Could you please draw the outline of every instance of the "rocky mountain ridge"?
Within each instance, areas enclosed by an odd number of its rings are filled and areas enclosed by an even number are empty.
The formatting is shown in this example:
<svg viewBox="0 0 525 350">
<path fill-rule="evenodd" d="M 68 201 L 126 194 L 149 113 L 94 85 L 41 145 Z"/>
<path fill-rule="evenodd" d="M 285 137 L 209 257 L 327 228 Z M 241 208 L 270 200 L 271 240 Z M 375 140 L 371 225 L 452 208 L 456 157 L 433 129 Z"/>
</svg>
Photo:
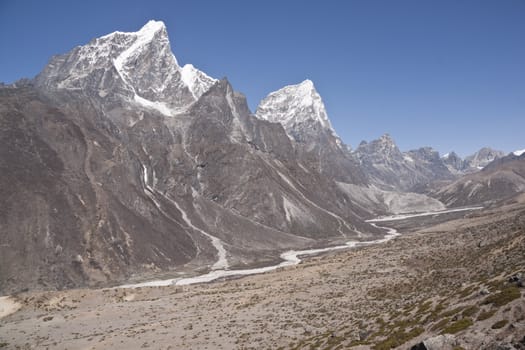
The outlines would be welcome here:
<svg viewBox="0 0 525 350">
<path fill-rule="evenodd" d="M 509 155 L 496 159 L 487 165 L 480 171 L 466 175 L 443 187 L 433 190 L 428 194 L 449 206 L 481 205 L 488 205 L 511 198 L 525 191 L 525 153 L 517 156 L 511 152 Z"/>
<path fill-rule="evenodd" d="M 369 142 L 363 141 L 353 153 L 358 158 L 361 165 L 364 169 L 372 184 L 384 190 L 411 191 L 425 193 L 437 183 L 440 186 L 468 174 L 474 173 L 479 171 L 488 165 L 504 156 L 503 152 L 486 147 L 463 159 L 453 151 L 441 157 L 438 152 L 430 147 L 422 147 L 418 149 L 402 152 L 389 134 L 385 134 L 378 139 Z"/>
<path fill-rule="evenodd" d="M 488 147 L 484 147 L 473 154 L 462 159 L 453 151 L 444 155 L 442 158 L 444 162 L 452 173 L 459 175 L 462 175 L 475 172 L 481 170 L 486 166 L 495 160 L 505 156 L 504 152 L 492 149 Z"/>
<path fill-rule="evenodd" d="M 333 128 L 328 117 L 324 104 L 312 81 L 306 80 L 296 85 L 290 85 L 271 93 L 261 101 L 254 116 L 259 119 L 282 125 L 293 144 L 298 157 L 305 160 L 304 165 L 313 172 L 318 172 L 331 179 L 351 184 L 366 185 L 369 181 L 360 168 L 357 160 L 351 153 L 348 146 L 343 143 Z"/>
<path fill-rule="evenodd" d="M 70 288 L 83 285 L 104 285 L 133 278 L 145 278 L 162 273 L 194 274 L 198 271 L 275 262 L 283 250 L 339 243 L 352 239 L 365 240 L 383 233 L 363 220 L 374 214 L 355 203 L 336 183 L 335 178 L 355 183 L 365 183 L 365 179 L 332 137 L 327 142 L 334 146 L 323 151 L 327 160 L 340 166 L 329 172 L 319 172 L 309 157 L 320 157 L 291 141 L 282 125 L 255 118 L 250 112 L 244 96 L 234 90 L 227 80 L 216 81 L 188 65 L 181 68 L 171 50 L 164 24 L 151 21 L 136 33 L 112 33 L 54 58 L 33 81 L 0 89 L 1 150 L 0 194 L 9 199 L 1 212 L 0 231 L 7 233 L 0 237 L 0 293 L 8 293 L 23 288 Z"/>
<path fill-rule="evenodd" d="M 254 115 L 260 119 L 282 124 L 286 131 L 288 136 L 293 140 L 300 143 L 309 143 L 315 140 L 320 132 L 324 131 L 330 134 L 335 138 L 338 145 L 342 147 L 342 142 L 333 128 L 329 119 L 323 102 L 312 81 L 308 79 L 296 85 L 289 85 L 271 93 L 261 101 Z"/>
<path fill-rule="evenodd" d="M 35 86 L 47 90 L 58 90 L 81 91 L 104 100 L 105 109 L 110 109 L 128 103 L 154 110 L 168 116 L 172 116 L 182 111 L 194 102 L 215 83 L 216 79 L 211 78 L 191 65 L 180 67 L 172 52 L 166 28 L 163 22 L 151 20 L 136 32 L 115 32 L 95 39 L 86 45 L 77 47 L 66 54 L 53 57 L 49 63 L 35 79 Z"/>
<path fill-rule="evenodd" d="M 255 115 L 250 112 L 244 96 L 235 90 L 226 79 L 215 80 L 189 64 L 180 67 L 172 51 L 163 22 L 151 21 L 135 33 L 115 32 L 96 39 L 63 55 L 55 56 L 35 79 L 0 88 L 0 127 L 1 157 L 0 195 L 8 199 L 0 212 L 0 244 L 0 294 L 26 288 L 69 288 L 85 285 L 106 285 L 131 278 L 142 279 L 165 273 L 188 275 L 212 269 L 224 269 L 275 262 L 283 250 L 337 244 L 350 240 L 370 240 L 385 233 L 365 220 L 380 214 L 444 209 L 443 203 L 424 194 L 403 193 L 438 179 L 452 180 L 453 176 L 433 149 L 427 148 L 401 153 L 389 135 L 362 145 L 354 152 L 344 145 L 331 126 L 322 100 L 311 81 L 289 86 L 272 93 L 262 101 Z"/>
<path fill-rule="evenodd" d="M 369 176 L 372 183 L 383 190 L 414 191 L 420 187 L 437 180 L 452 180 L 454 177 L 440 159 L 438 152 L 429 147 L 424 147 L 419 149 L 406 152 L 401 152 L 390 135 L 386 134 L 377 139 L 370 142 L 363 141 L 354 152 L 355 156 L 359 159 L 361 165 Z"/>
</svg>

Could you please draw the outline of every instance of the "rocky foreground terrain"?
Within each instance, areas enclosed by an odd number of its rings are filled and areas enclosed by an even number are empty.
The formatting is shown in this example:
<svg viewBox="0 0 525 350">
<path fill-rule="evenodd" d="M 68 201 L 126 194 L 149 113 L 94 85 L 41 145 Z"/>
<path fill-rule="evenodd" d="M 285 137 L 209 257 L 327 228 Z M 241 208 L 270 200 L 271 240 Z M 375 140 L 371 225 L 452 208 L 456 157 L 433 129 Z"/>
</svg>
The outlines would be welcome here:
<svg viewBox="0 0 525 350">
<path fill-rule="evenodd" d="M 109 348 L 196 349 L 438 349 L 525 349 L 525 302 L 523 289 L 525 270 L 525 195 L 521 195 L 497 208 L 380 223 L 385 226 L 396 227 L 404 235 L 386 243 L 309 258 L 296 266 L 265 274 L 201 285 L 128 289 L 82 289 L 63 291 L 21 293 L 0 301 L 0 349 L 105 349 Z"/>
</svg>

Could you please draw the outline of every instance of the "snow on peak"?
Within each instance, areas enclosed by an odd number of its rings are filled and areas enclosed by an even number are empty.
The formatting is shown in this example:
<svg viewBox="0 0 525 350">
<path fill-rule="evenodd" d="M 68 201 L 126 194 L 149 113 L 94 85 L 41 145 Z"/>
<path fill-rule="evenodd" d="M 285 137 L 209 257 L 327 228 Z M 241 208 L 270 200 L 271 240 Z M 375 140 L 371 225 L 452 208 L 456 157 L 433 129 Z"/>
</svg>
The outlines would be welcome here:
<svg viewBox="0 0 525 350">
<path fill-rule="evenodd" d="M 147 72 L 158 78 L 151 80 L 151 85 L 140 90 L 152 91 L 155 96 L 161 93 L 169 86 L 173 84 L 177 71 L 180 72 L 180 79 L 182 83 L 190 92 L 193 100 L 196 100 L 214 84 L 217 80 L 210 77 L 190 64 L 188 64 L 181 68 L 171 50 L 165 24 L 161 21 L 149 20 L 138 32 L 124 33 L 119 33 L 121 34 L 135 38 L 133 43 L 125 50 L 113 61 L 114 65 L 122 79 L 128 82 L 134 80 L 128 76 L 136 74 L 137 70 L 136 63 L 137 59 L 144 55 L 145 50 L 150 53 L 146 56 L 151 55 L 153 51 L 155 55 L 148 68 L 153 68 Z M 159 64 L 163 60 L 166 64 Z"/>
<path fill-rule="evenodd" d="M 520 156 L 525 153 L 525 149 L 521 149 L 523 150 L 517 150 L 512 153 L 516 156 Z"/>
<path fill-rule="evenodd" d="M 271 93 L 267 97 L 262 100 L 257 109 L 256 116 L 261 119 L 282 124 L 287 132 L 289 136 L 297 132 L 298 127 L 302 127 L 315 128 L 315 124 L 320 124 L 322 128 L 329 131 L 339 140 L 328 118 L 324 104 L 312 81 L 308 79 L 296 85 L 289 85 Z"/>
<path fill-rule="evenodd" d="M 147 36 L 151 37 L 157 32 L 162 30 L 166 31 L 166 27 L 163 21 L 149 20 L 139 31 L 133 32 L 126 32 L 116 31 L 105 35 L 99 38 L 104 39 L 111 38 L 117 35 L 122 35 L 126 36 L 133 35 Z"/>
<path fill-rule="evenodd" d="M 154 109 L 165 115 L 173 115 L 179 113 L 194 102 L 217 81 L 190 65 L 180 67 L 171 49 L 165 24 L 161 21 L 150 20 L 136 32 L 115 32 L 95 39 L 85 45 L 77 47 L 65 55 L 56 57 L 37 78 L 37 84 L 59 89 L 92 90 L 102 98 L 114 93 L 124 100 L 150 109 Z"/>
<path fill-rule="evenodd" d="M 298 88 L 303 90 L 306 92 L 308 92 L 312 90 L 315 90 L 315 87 L 313 83 L 310 79 L 305 79 L 304 81 L 298 84 L 297 83 Z"/>
<path fill-rule="evenodd" d="M 152 42 L 157 32 L 162 30 L 166 30 L 165 26 L 163 22 L 151 20 L 147 23 L 138 32 L 132 33 L 122 33 L 120 34 L 131 35 L 135 37 L 134 43 L 125 50 L 114 60 L 114 64 L 116 68 L 122 76 L 123 66 L 130 60 L 135 58 L 143 47 Z M 177 64 L 176 58 L 172 55 L 175 62 Z M 169 45 L 169 43 L 166 36 L 166 41 Z"/>
<path fill-rule="evenodd" d="M 155 33 L 161 30 L 166 30 L 166 27 L 163 21 L 149 20 L 139 31 L 139 33 Z"/>
<path fill-rule="evenodd" d="M 195 99 L 197 99 L 213 85 L 217 80 L 210 77 L 203 72 L 197 69 L 191 64 L 186 64 L 180 69 L 181 75 L 181 79 L 191 92 Z"/>
<path fill-rule="evenodd" d="M 392 145 L 396 144 L 395 143 L 393 139 L 390 135 L 389 133 L 386 133 L 381 136 L 380 135 L 379 141 L 384 144 Z"/>
</svg>

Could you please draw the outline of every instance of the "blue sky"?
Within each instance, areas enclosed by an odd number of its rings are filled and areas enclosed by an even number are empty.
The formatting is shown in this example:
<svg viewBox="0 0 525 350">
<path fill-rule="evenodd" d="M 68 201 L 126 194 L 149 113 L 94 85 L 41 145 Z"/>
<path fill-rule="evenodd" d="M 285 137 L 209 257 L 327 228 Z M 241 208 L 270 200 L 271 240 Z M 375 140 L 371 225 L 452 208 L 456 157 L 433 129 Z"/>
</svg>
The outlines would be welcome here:
<svg viewBox="0 0 525 350">
<path fill-rule="evenodd" d="M 181 64 L 191 63 L 215 78 L 227 77 L 235 89 L 246 94 L 252 111 L 268 93 L 286 85 L 298 83 L 307 78 L 311 79 L 325 102 L 329 116 L 337 132 L 353 148 L 362 140 L 370 140 L 389 132 L 403 151 L 429 145 L 444 153 L 452 149 L 464 156 L 486 145 L 506 151 L 525 148 L 525 0 L 414 0 L 310 1 L 306 0 L 224 1 L 108 1 L 54 1 L 0 0 L 0 81 L 7 82 L 36 75 L 53 55 L 63 53 L 96 37 L 115 31 L 136 31 L 150 19 L 162 20 L 166 23 L 174 53 Z"/>
</svg>

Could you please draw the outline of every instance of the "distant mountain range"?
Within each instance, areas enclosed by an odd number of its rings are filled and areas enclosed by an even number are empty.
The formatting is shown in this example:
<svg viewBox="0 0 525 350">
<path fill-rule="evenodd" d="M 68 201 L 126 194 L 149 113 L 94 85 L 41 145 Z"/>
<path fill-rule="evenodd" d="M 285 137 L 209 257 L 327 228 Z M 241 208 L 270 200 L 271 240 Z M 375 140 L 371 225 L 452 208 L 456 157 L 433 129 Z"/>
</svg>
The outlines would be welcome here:
<svg viewBox="0 0 525 350">
<path fill-rule="evenodd" d="M 486 147 L 484 147 L 475 153 L 467 157 L 463 160 L 454 152 L 450 152 L 443 156 L 443 160 L 444 162 L 452 173 L 458 174 L 462 175 L 463 174 L 475 172 L 482 169 L 490 163 L 496 159 L 504 157 L 505 153 L 501 151 L 496 150 Z"/>
<path fill-rule="evenodd" d="M 429 147 L 402 153 L 388 134 L 352 150 L 343 143 L 331 125 L 322 100 L 310 79 L 269 94 L 252 114 L 242 93 L 236 92 L 226 79 L 216 80 L 191 65 L 180 66 L 172 52 L 164 23 L 150 20 L 139 32 L 108 34 L 51 59 L 48 65 L 32 80 L 0 87 L 0 193 L 5 203 L 0 210 L 0 294 L 27 288 L 62 288 L 86 285 L 105 285 L 133 278 L 139 279 L 162 273 L 192 274 L 203 270 L 232 268 L 276 261 L 283 250 L 341 243 L 351 239 L 367 241 L 385 233 L 365 220 L 380 214 L 442 209 L 447 205 L 461 205 L 509 196 L 522 188 L 510 169 L 522 165 L 522 156 L 508 162 L 501 152 L 485 149 L 463 160 L 453 153 L 443 157 Z M 472 196 L 463 194 L 468 188 L 459 181 L 475 177 L 485 186 L 485 174 L 494 174 L 507 171 L 507 180 L 513 183 L 509 191 Z M 485 187 L 492 188 L 495 174 Z"/>
<path fill-rule="evenodd" d="M 503 157 L 498 158 L 486 165 L 481 171 L 472 173 L 462 177 L 451 183 L 430 192 L 429 194 L 448 206 L 461 206 L 477 204 L 489 204 L 495 201 L 509 199 L 517 194 L 525 192 L 525 153 L 521 152 L 515 152 Z"/>
<path fill-rule="evenodd" d="M 451 180 L 459 176 L 478 171 L 493 161 L 504 156 L 503 152 L 486 147 L 467 157 L 463 160 L 454 152 L 447 153 L 441 158 L 438 152 L 429 147 L 425 147 L 405 152 L 401 152 L 390 135 L 386 134 L 377 139 L 370 142 L 362 141 L 354 153 L 369 176 L 371 182 L 381 188 L 389 190 L 412 191 L 420 192 L 423 187 L 436 181 L 444 181 Z"/>
</svg>

